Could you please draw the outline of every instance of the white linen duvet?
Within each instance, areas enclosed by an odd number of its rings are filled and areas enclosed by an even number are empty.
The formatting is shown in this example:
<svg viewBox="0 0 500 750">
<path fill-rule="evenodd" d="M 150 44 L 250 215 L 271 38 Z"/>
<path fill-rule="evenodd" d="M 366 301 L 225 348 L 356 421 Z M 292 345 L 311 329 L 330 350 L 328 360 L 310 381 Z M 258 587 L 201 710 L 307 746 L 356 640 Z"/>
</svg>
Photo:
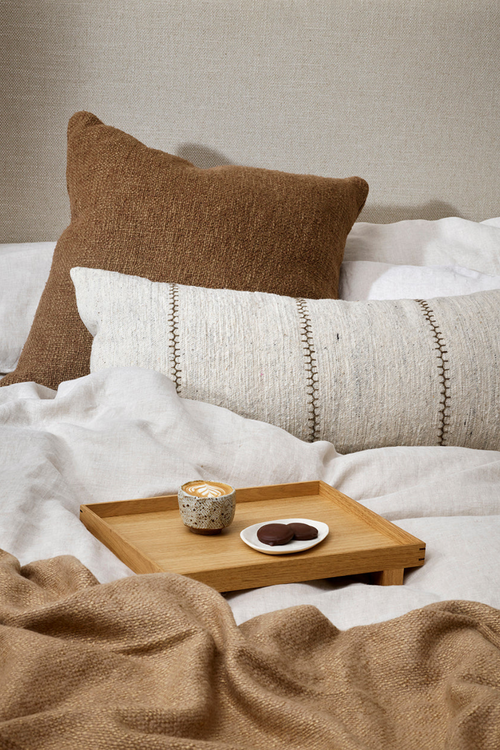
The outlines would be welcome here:
<svg viewBox="0 0 500 750">
<path fill-rule="evenodd" d="M 392 447 L 341 455 L 327 442 L 305 443 L 277 427 L 238 416 L 224 408 L 179 398 L 171 381 L 161 373 L 137 368 L 114 368 L 61 384 L 57 392 L 28 382 L 0 389 L 0 547 L 19 558 L 21 564 L 56 555 L 74 554 L 103 582 L 134 574 L 88 532 L 79 519 L 79 504 L 174 493 L 183 481 L 199 478 L 223 479 L 237 487 L 321 479 L 417 536 L 428 544 L 424 567 L 406 571 L 404 586 L 375 587 L 363 576 L 276 586 L 226 594 L 238 623 L 258 614 L 301 603 L 314 604 L 340 628 L 388 619 L 433 602 L 452 599 L 478 600 L 500 609 L 500 589 L 497 570 L 500 557 L 500 452 L 450 447 Z"/>
</svg>

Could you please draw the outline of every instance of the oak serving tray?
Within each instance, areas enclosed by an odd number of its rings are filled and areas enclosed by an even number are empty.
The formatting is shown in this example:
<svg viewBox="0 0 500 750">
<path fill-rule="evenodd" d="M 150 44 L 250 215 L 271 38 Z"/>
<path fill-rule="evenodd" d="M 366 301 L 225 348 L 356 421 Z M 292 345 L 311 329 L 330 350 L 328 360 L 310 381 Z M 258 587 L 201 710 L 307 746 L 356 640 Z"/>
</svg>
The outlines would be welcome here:
<svg viewBox="0 0 500 750">
<path fill-rule="evenodd" d="M 136 573 L 173 572 L 187 576 L 209 585 L 221 592 L 331 577 L 368 573 L 374 574 L 372 580 L 379 585 L 403 584 L 404 568 L 424 565 L 426 544 L 320 480 L 307 482 L 236 489 L 236 513 L 232 525 L 215 536 L 194 535 L 182 524 L 176 495 L 84 505 L 80 507 L 81 519 L 89 531 Z M 265 555 L 248 547 L 240 538 L 240 531 L 251 524 L 291 517 L 299 517 L 325 522 L 330 528 L 330 534 L 317 547 L 295 554 Z"/>
</svg>

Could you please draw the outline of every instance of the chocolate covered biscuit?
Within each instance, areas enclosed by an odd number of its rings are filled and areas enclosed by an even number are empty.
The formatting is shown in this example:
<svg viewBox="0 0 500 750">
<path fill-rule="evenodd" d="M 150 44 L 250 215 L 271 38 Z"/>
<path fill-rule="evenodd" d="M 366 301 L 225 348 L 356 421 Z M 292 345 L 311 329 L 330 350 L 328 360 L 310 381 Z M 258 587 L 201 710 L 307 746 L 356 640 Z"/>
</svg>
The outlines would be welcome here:
<svg viewBox="0 0 500 750">
<path fill-rule="evenodd" d="M 272 546 L 283 545 L 289 543 L 294 537 L 294 532 L 288 525 L 280 523 L 271 523 L 263 526 L 257 531 L 257 538 L 263 543 Z"/>
<path fill-rule="evenodd" d="M 286 525 L 293 530 L 295 539 L 299 541 L 305 541 L 314 539 L 318 537 L 318 532 L 317 528 L 311 525 L 300 522 L 293 522 Z"/>
</svg>

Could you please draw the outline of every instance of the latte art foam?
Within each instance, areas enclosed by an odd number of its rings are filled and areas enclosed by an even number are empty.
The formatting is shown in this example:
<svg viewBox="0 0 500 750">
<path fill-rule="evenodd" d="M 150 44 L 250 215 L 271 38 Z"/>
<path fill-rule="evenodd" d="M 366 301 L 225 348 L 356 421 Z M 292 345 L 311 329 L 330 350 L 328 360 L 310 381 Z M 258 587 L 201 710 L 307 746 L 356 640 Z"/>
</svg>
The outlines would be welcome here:
<svg viewBox="0 0 500 750">
<path fill-rule="evenodd" d="M 186 494 L 196 497 L 208 498 L 211 497 L 218 497 L 230 494 L 232 491 L 232 487 L 223 483 L 213 482 L 206 482 L 198 481 L 184 485 L 182 488 Z"/>
</svg>

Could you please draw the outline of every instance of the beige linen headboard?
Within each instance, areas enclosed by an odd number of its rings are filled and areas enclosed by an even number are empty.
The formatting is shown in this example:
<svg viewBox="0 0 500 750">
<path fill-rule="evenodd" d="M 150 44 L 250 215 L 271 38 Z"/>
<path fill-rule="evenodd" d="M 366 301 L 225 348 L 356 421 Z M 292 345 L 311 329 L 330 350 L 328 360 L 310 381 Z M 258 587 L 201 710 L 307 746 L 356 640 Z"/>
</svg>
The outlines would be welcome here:
<svg viewBox="0 0 500 750">
<path fill-rule="evenodd" d="M 1 42 L 1 242 L 55 240 L 68 222 L 69 212 L 65 184 L 66 125 L 70 115 L 83 108 L 150 145 L 182 156 L 202 167 L 231 163 L 331 176 L 361 175 L 370 183 L 370 196 L 360 219 L 381 222 L 455 215 L 480 221 L 500 214 L 500 97 L 499 93 L 500 5 L 496 0 L 191 0 L 2 0 L 0 23 Z"/>
</svg>

